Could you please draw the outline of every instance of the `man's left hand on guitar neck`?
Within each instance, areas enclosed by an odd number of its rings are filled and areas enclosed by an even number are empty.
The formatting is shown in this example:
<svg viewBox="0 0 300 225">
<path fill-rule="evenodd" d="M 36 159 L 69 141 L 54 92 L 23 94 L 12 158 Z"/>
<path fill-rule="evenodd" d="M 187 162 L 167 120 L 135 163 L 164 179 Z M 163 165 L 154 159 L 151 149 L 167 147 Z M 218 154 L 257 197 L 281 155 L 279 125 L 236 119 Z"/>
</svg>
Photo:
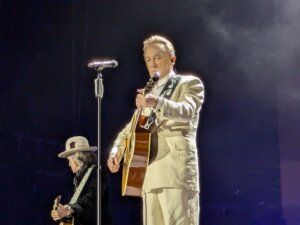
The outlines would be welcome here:
<svg viewBox="0 0 300 225">
<path fill-rule="evenodd" d="M 73 210 L 69 205 L 64 205 L 64 206 L 60 204 L 59 204 L 57 208 L 57 209 L 52 210 L 51 212 L 51 216 L 55 222 L 56 221 L 62 219 L 62 218 L 70 216 L 74 211 Z"/>
<path fill-rule="evenodd" d="M 138 89 L 137 91 L 138 93 L 135 100 L 136 104 L 137 107 L 140 108 L 150 107 L 155 108 L 158 102 L 158 96 L 157 96 L 153 94 L 149 94 L 143 95 L 143 89 Z"/>
</svg>

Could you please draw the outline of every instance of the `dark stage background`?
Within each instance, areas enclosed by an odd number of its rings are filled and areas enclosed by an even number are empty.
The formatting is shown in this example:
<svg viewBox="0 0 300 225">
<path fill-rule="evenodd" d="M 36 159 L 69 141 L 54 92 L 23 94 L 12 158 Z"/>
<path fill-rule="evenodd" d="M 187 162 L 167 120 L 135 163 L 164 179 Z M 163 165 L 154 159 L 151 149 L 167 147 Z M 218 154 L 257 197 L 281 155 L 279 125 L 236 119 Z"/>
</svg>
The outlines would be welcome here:
<svg viewBox="0 0 300 225">
<path fill-rule="evenodd" d="M 206 100 L 201 116 L 198 138 L 201 172 L 201 225 L 300 225 L 300 215 L 300 140 L 299 114 L 300 110 L 299 76 L 300 62 L 300 2 L 296 0 L 183 0 L 153 0 L 149 1 L 127 0 L 98 1 L 94 0 L 40 0 L 32 1 L 2 0 L 0 4 L 0 69 L 0 180 L 0 225 L 25 225 L 56 224 L 51 221 L 49 214 L 55 195 L 62 194 L 65 203 L 72 192 L 72 175 L 67 166 L 67 162 L 56 157 L 63 149 L 65 140 L 71 135 L 85 135 L 94 146 L 97 139 L 97 103 L 94 93 L 93 81 L 97 74 L 86 66 L 89 60 L 98 57 L 113 57 L 119 61 L 119 68 L 104 70 L 104 95 L 102 107 L 102 164 L 105 170 L 107 153 L 117 133 L 129 119 L 134 109 L 135 90 L 145 84 L 147 78 L 141 51 L 143 39 L 151 33 L 163 33 L 172 39 L 177 50 L 177 70 L 181 72 L 193 72 L 203 79 L 206 89 Z M 112 216 L 112 225 L 141 225 L 140 199 L 120 197 L 120 174 L 109 175 L 109 202 L 103 202 L 103 206 L 108 208 Z"/>
</svg>

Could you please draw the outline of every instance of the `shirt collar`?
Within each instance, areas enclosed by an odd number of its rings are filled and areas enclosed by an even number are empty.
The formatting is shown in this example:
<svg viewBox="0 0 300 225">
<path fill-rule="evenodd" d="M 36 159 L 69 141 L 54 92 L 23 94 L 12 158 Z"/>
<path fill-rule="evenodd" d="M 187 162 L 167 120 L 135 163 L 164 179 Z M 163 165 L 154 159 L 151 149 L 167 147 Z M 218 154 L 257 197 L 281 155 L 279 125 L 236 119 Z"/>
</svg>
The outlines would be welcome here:
<svg viewBox="0 0 300 225">
<path fill-rule="evenodd" d="M 157 87 L 161 87 L 161 86 L 165 85 L 169 78 L 175 75 L 175 72 L 172 70 L 171 72 L 162 78 L 158 80 L 157 85 Z"/>
</svg>

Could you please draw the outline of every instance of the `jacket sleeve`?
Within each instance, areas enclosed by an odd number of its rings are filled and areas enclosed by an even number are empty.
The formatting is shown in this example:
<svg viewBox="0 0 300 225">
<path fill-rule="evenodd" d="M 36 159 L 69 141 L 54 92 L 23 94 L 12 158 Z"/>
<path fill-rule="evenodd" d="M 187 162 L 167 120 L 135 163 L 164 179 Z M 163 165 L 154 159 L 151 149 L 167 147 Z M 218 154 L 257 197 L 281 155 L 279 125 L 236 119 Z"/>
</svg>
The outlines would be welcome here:
<svg viewBox="0 0 300 225">
<path fill-rule="evenodd" d="M 175 88 L 180 88 L 180 92 L 179 96 L 178 101 L 162 98 L 164 97 L 159 97 L 159 101 L 158 106 L 155 111 L 157 118 L 161 120 L 165 119 L 169 119 L 180 122 L 187 122 L 191 120 L 193 116 L 201 110 L 202 105 L 204 101 L 204 88 L 203 84 L 199 78 L 192 76 L 187 76 L 189 77 L 184 77 L 184 81 Z"/>
<path fill-rule="evenodd" d="M 119 163 L 122 160 L 126 146 L 126 141 L 128 138 L 131 132 L 131 129 L 133 121 L 135 120 L 136 114 L 137 111 L 136 110 L 130 122 L 118 133 L 117 137 L 114 142 L 113 146 L 110 152 L 110 156 L 112 157 L 116 157 Z"/>
</svg>

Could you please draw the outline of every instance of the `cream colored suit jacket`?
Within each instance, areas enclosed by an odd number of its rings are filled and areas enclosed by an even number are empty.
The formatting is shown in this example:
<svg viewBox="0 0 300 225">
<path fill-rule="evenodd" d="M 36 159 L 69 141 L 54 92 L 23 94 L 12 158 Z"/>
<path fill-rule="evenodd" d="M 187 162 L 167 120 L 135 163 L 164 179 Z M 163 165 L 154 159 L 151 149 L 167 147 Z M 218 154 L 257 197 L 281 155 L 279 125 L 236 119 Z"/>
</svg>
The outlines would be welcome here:
<svg viewBox="0 0 300 225">
<path fill-rule="evenodd" d="M 143 189 L 170 188 L 184 188 L 189 190 L 200 191 L 199 182 L 198 153 L 196 143 L 196 135 L 199 119 L 199 115 L 204 99 L 204 86 L 200 79 L 190 75 L 188 76 L 174 75 L 182 77 L 175 89 L 170 99 L 160 98 L 159 108 L 155 109 L 156 117 L 154 132 L 152 136 L 151 152 L 152 158 L 147 169 L 144 182 Z M 113 145 L 117 151 L 111 152 L 111 155 L 116 156 L 120 161 L 123 156 L 125 145 L 125 140 L 130 132 L 131 122 L 126 125 L 126 126 L 118 135 Z"/>
</svg>

